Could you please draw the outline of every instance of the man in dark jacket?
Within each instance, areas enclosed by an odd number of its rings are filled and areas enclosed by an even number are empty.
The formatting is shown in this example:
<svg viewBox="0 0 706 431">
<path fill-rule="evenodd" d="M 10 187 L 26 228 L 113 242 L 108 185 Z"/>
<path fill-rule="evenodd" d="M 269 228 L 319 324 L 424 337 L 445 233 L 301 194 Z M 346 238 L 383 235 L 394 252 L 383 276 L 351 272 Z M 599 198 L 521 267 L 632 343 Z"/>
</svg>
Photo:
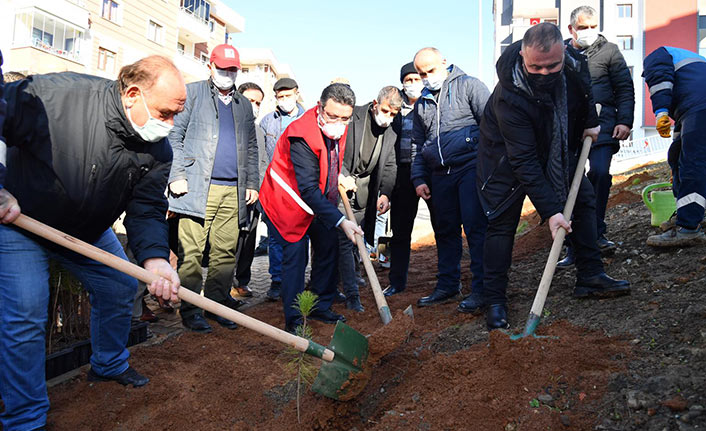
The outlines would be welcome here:
<svg viewBox="0 0 706 431">
<path fill-rule="evenodd" d="M 213 48 L 210 59 L 211 79 L 187 84 L 187 98 L 184 111 L 175 117 L 174 128 L 168 137 L 175 155 L 169 179 L 170 211 L 182 216 L 179 221 L 179 274 L 184 287 L 199 293 L 202 287 L 202 261 L 203 253 L 207 240 L 210 246 L 208 268 L 203 294 L 208 298 L 235 309 L 242 303 L 233 299 L 230 294 L 236 261 L 235 254 L 240 227 L 248 224 L 248 207 L 257 201 L 259 188 L 258 153 L 253 111 L 250 102 L 234 89 L 235 78 L 240 67 L 239 54 L 232 45 L 222 44 Z M 194 332 L 207 333 L 212 329 L 199 308 L 187 302 L 183 302 L 180 311 L 183 325 Z M 238 327 L 235 323 L 207 311 L 204 315 L 230 330 Z"/>
<path fill-rule="evenodd" d="M 645 58 L 643 76 L 649 89 L 652 105 L 657 121 L 656 127 L 660 135 L 665 138 L 671 136 L 671 127 L 670 116 L 676 123 L 674 140 L 668 154 L 668 159 L 673 175 L 673 192 L 676 199 L 676 217 L 670 218 L 669 229 L 659 235 L 650 236 L 647 240 L 647 245 L 659 247 L 691 246 L 706 243 L 706 236 L 701 226 L 706 208 L 706 138 L 704 131 L 706 120 L 706 58 L 688 50 L 664 46 L 655 50 Z"/>
<path fill-rule="evenodd" d="M 286 129 L 275 147 L 275 152 L 262 184 L 261 203 L 271 225 L 275 237 L 283 246 L 282 277 L 282 299 L 285 318 L 285 330 L 294 333 L 302 322 L 302 317 L 294 307 L 296 295 L 304 290 L 304 280 L 309 251 L 307 236 L 311 239 L 312 257 L 310 290 L 318 295 L 318 304 L 309 318 L 333 324 L 340 320 L 345 322 L 345 317 L 332 311 L 331 306 L 335 294 L 339 251 L 337 229 L 343 230 L 350 241 L 354 240 L 354 234 L 363 235 L 362 231 L 354 222 L 347 220 L 337 208 L 339 197 L 339 174 L 345 152 L 345 136 L 355 103 L 355 95 L 348 85 L 332 84 L 325 88 L 316 107 L 311 109 Z"/>
<path fill-rule="evenodd" d="M 171 61 L 163 57 L 152 56 L 122 68 L 117 82 L 70 72 L 33 76 L 6 86 L 7 114 L 2 132 L 8 146 L 6 177 L 0 177 L 0 282 L 0 392 L 6 409 L 0 416 L 3 429 L 44 429 L 49 405 L 45 381 L 45 333 L 47 328 L 49 259 L 56 261 L 74 274 L 90 294 L 92 356 L 88 379 L 92 381 L 114 380 L 124 385 L 142 386 L 149 381 L 129 366 L 126 346 L 137 283 L 135 279 L 109 267 L 40 239 L 8 224 L 19 216 L 19 211 L 126 260 L 126 255 L 110 226 L 124 211 L 129 244 L 138 262 L 146 269 L 164 277 L 149 286 L 150 292 L 168 300 L 178 300 L 179 277 L 170 266 L 166 218 L 167 202 L 164 196 L 172 153 L 166 137 L 173 123 L 173 116 L 183 109 L 186 93 L 183 79 Z"/>
<path fill-rule="evenodd" d="M 397 136 L 390 124 L 401 109 L 402 100 L 399 90 L 393 86 L 386 86 L 380 90 L 376 100 L 367 104 L 355 107 L 347 135 L 343 165 L 341 171 L 341 183 L 353 196 L 350 202 L 358 224 L 363 224 L 367 242 L 373 244 L 376 216 L 387 212 L 390 207 L 390 199 L 396 176 L 395 144 Z M 340 257 L 339 267 L 347 308 L 360 312 L 364 311 L 360 302 L 357 279 L 359 278 L 357 259 L 354 253 L 354 244 L 339 230 Z"/>
<path fill-rule="evenodd" d="M 486 106 L 481 127 L 481 141 L 478 154 L 478 187 L 481 201 L 489 222 L 485 240 L 484 285 L 488 307 L 486 320 L 489 330 L 508 327 L 506 290 L 514 237 L 525 197 L 529 196 L 541 218 L 548 222 L 553 237 L 559 227 L 573 232 L 572 239 L 576 249 L 577 279 L 574 295 L 578 297 L 603 297 L 629 293 L 629 282 L 614 280 L 605 274 L 596 243 L 595 198 L 591 184 L 586 177 L 582 179 L 571 226 L 562 214 L 583 138 L 589 136 L 596 140 L 600 129 L 592 98 L 586 59 L 570 47 L 564 47 L 559 29 L 551 23 L 542 23 L 529 29 L 521 42 L 510 45 L 496 63 L 499 81 Z"/>
<path fill-rule="evenodd" d="M 613 250 L 616 244 L 605 237 L 607 227 L 604 220 L 612 179 L 610 168 L 612 156 L 620 150 L 619 141 L 628 138 L 632 128 L 635 102 L 633 80 L 622 54 L 616 45 L 607 41 L 604 36 L 598 33 L 598 14 L 591 6 L 581 6 L 571 13 L 569 29 L 573 37 L 564 42 L 570 44 L 588 58 L 588 64 L 594 101 L 601 106 L 599 117 L 600 132 L 597 140 L 593 144 L 589 155 L 590 169 L 587 175 L 594 188 L 596 196 L 596 206 L 598 246 L 603 253 Z M 574 264 L 573 248 L 569 246 L 566 258 L 559 262 L 558 267 L 567 267 Z"/>
<path fill-rule="evenodd" d="M 252 276 L 251 268 L 255 253 L 257 234 L 257 229 L 261 213 L 259 201 L 252 205 L 248 205 L 247 224 L 241 227 L 236 250 L 236 262 L 235 279 L 238 284 L 231 289 L 231 295 L 242 297 L 252 297 L 252 291 L 248 286 Z M 238 87 L 238 92 L 251 102 L 254 116 L 257 120 L 260 106 L 264 98 L 264 93 L 258 85 L 252 82 L 245 82 Z M 258 171 L 261 182 L 268 163 L 265 151 L 264 134 L 256 124 L 256 132 L 258 152 Z"/>
<path fill-rule="evenodd" d="M 480 121 L 489 93 L 487 87 L 478 79 L 468 76 L 455 65 L 448 66 L 439 51 L 434 48 L 424 48 L 415 55 L 414 65 L 424 83 L 425 88 L 416 104 L 412 138 L 417 154 L 413 163 L 411 177 L 418 196 L 432 201 L 436 218 L 435 230 L 438 256 L 438 281 L 433 293 L 418 300 L 418 306 L 426 306 L 448 302 L 456 298 L 461 293 L 460 264 L 462 253 L 461 225 L 467 237 L 471 260 L 472 284 L 471 293 L 459 306 L 459 312 L 477 312 L 483 305 L 482 297 L 483 285 L 483 241 L 487 220 L 480 205 L 475 187 L 476 156 Z"/>
<path fill-rule="evenodd" d="M 400 113 L 393 121 L 392 127 L 397 135 L 395 150 L 397 165 L 397 172 L 395 184 L 391 197 L 394 207 L 390 215 L 390 221 L 393 235 L 390 241 L 390 267 L 389 278 L 390 284 L 383 292 L 387 297 L 403 291 L 406 287 L 410 256 L 411 236 L 420 198 L 417 194 L 411 179 L 411 166 L 417 150 L 412 144 L 412 136 L 414 120 L 414 105 L 421 95 L 424 87 L 422 80 L 414 67 L 413 61 L 402 66 L 400 73 L 400 80 L 403 86 L 403 99 Z M 434 223 L 433 207 L 429 200 L 424 200 L 428 207 L 432 222 Z"/>
<path fill-rule="evenodd" d="M 281 78 L 274 84 L 273 88 L 277 102 L 277 106 L 274 111 L 266 115 L 259 124 L 265 136 L 265 148 L 267 156 L 267 163 L 271 163 L 274 153 L 276 144 L 282 134 L 289 125 L 304 114 L 305 110 L 297 101 L 299 96 L 298 84 L 293 78 Z M 273 227 L 264 214 L 268 229 L 268 247 L 269 271 L 271 278 L 271 285 L 266 295 L 266 299 L 270 301 L 277 301 L 280 297 L 281 282 L 282 244 L 275 242 L 275 235 L 269 232 Z"/>
</svg>

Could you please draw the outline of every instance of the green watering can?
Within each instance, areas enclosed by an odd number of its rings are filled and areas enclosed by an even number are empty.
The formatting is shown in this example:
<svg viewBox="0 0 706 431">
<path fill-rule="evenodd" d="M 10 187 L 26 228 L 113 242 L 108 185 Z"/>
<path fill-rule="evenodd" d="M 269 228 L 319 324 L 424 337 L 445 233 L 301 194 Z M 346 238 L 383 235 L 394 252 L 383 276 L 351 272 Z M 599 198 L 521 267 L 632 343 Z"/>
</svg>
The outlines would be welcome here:
<svg viewBox="0 0 706 431">
<path fill-rule="evenodd" d="M 652 191 L 659 188 L 670 187 L 671 189 L 672 183 L 657 183 L 645 187 L 642 192 L 642 197 L 645 204 L 651 213 L 651 222 L 652 226 L 658 226 L 669 219 L 676 210 L 676 200 L 673 194 L 672 190 Z"/>
</svg>

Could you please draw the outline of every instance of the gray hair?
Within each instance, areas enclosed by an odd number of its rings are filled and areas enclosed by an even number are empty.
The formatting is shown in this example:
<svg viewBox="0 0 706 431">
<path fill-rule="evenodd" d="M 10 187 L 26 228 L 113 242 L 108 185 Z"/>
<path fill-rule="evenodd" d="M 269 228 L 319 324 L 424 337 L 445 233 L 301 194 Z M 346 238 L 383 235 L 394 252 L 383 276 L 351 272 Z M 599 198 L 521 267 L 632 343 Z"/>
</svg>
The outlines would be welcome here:
<svg viewBox="0 0 706 431">
<path fill-rule="evenodd" d="M 541 23 L 529 28 L 526 32 L 522 40 L 522 48 L 523 52 L 527 48 L 537 48 L 543 52 L 548 52 L 556 43 L 563 44 L 563 40 L 561 32 L 558 27 L 554 24 L 546 22 Z"/>
<path fill-rule="evenodd" d="M 597 15 L 597 11 L 590 6 L 580 6 L 572 11 L 570 17 L 570 25 L 575 29 L 579 16 L 584 16 L 589 18 L 593 17 Z"/>
<path fill-rule="evenodd" d="M 332 100 L 337 103 L 354 107 L 356 100 L 354 92 L 349 85 L 340 83 L 333 83 L 326 87 L 323 91 L 320 98 L 320 102 L 322 106 L 325 106 L 328 100 Z"/>
<path fill-rule="evenodd" d="M 397 87 L 393 86 L 384 86 L 380 91 L 376 99 L 378 103 L 383 103 L 383 101 L 387 101 L 391 108 L 400 109 L 403 101 L 400 91 Z"/>
</svg>

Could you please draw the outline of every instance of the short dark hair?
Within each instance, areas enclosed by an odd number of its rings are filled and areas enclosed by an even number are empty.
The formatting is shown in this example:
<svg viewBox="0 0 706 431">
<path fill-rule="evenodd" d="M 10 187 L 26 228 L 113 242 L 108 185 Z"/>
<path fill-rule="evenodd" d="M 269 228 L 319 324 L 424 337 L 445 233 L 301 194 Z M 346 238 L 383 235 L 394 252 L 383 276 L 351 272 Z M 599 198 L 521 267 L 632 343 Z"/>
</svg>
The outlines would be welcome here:
<svg viewBox="0 0 706 431">
<path fill-rule="evenodd" d="M 141 86 L 142 90 L 148 90 L 152 87 L 163 72 L 169 70 L 180 75 L 180 72 L 171 60 L 166 57 L 158 55 L 153 55 L 141 59 L 134 63 L 124 66 L 121 68 L 117 79 L 121 95 L 124 95 L 127 89 L 133 85 Z"/>
<path fill-rule="evenodd" d="M 325 107 L 327 100 L 332 100 L 335 102 L 353 107 L 355 106 L 356 99 L 353 91 L 348 84 L 334 83 L 326 87 L 323 91 L 320 98 L 321 105 Z"/>
<path fill-rule="evenodd" d="M 551 23 L 545 22 L 541 23 L 529 28 L 524 35 L 522 42 L 522 49 L 530 47 L 539 49 L 543 52 L 548 52 L 557 43 L 563 44 L 563 40 L 561 32 L 557 26 Z"/>
<path fill-rule="evenodd" d="M 260 86 L 253 82 L 246 82 L 242 84 L 237 88 L 238 93 L 243 94 L 245 91 L 250 90 L 256 90 L 260 92 L 263 96 L 264 98 L 264 93 Z"/>
</svg>

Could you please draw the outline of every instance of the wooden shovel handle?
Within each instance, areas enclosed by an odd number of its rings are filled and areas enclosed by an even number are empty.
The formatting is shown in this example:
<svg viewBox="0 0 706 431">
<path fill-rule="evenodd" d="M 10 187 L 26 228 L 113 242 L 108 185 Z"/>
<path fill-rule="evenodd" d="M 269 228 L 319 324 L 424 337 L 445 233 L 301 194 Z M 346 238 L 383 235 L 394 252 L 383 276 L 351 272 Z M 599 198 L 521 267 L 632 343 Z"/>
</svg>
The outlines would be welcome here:
<svg viewBox="0 0 706 431">
<path fill-rule="evenodd" d="M 304 338 L 294 335 L 246 315 L 202 296 L 181 286 L 178 291 L 178 297 L 205 310 L 237 323 L 260 334 L 289 345 L 295 349 L 321 358 L 329 362 L 334 359 L 334 352 Z M 160 278 L 157 274 L 152 273 L 138 266 L 87 243 L 44 224 L 28 216 L 21 214 L 13 224 L 19 227 L 55 243 L 149 284 Z"/>
<path fill-rule="evenodd" d="M 560 227 L 555 235 L 550 252 L 531 310 L 530 316 L 540 317 L 558 261 L 567 231 Z M 586 162 L 592 143 L 592 138 L 589 136 L 584 139 L 577 167 L 572 180 L 571 186 L 564 209 L 563 215 L 566 220 L 570 222 Z"/>
<path fill-rule="evenodd" d="M 374 296 L 379 313 L 384 325 L 389 323 L 392 319 L 391 313 L 373 267 L 366 247 L 362 236 L 356 234 L 355 237 L 359 252 L 363 261 L 364 266 L 373 291 Z M 352 210 L 348 199 L 346 190 L 341 186 L 339 186 L 339 193 L 343 202 L 347 217 L 350 221 L 357 224 L 355 217 Z"/>
</svg>

